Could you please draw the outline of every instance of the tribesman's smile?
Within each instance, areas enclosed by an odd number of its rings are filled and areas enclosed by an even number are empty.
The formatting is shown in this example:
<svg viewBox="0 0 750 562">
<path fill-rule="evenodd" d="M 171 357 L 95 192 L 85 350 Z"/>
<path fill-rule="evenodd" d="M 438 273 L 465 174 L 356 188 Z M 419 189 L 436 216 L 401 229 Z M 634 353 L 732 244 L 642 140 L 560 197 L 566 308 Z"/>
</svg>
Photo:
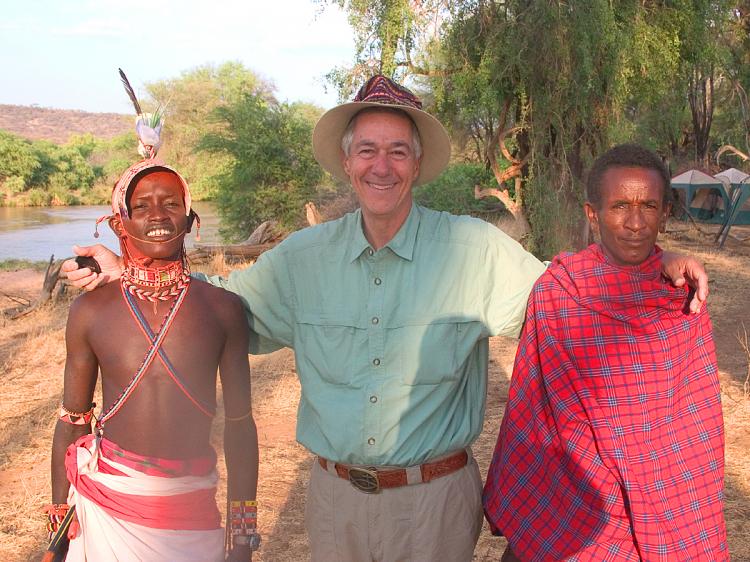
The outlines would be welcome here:
<svg viewBox="0 0 750 562">
<path fill-rule="evenodd" d="M 169 236 L 175 231 L 172 228 L 159 227 L 147 230 L 146 236 L 150 238 L 155 238 Z"/>
<path fill-rule="evenodd" d="M 157 260 L 174 260 L 179 258 L 185 234 L 189 232 L 188 219 L 185 208 L 182 182 L 176 174 L 166 171 L 157 171 L 142 177 L 134 187 L 128 202 L 130 207 L 129 217 L 122 220 L 122 227 L 130 242 L 140 253 Z"/>
</svg>

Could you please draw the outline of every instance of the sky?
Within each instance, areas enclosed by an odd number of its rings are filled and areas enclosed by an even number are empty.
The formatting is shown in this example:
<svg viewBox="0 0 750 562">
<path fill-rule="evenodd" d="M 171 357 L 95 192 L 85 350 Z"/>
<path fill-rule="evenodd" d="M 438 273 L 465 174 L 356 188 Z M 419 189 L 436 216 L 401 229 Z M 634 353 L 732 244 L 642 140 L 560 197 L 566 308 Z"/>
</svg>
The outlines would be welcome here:
<svg viewBox="0 0 750 562">
<path fill-rule="evenodd" d="M 337 93 L 329 86 L 326 94 L 324 75 L 334 67 L 350 64 L 354 56 L 354 38 L 345 15 L 338 7 L 304 0 L 18 0 L 4 3 L 0 28 L 0 104 L 36 105 L 44 107 L 102 112 L 132 113 L 132 107 L 119 81 L 117 67 L 123 67 L 140 98 L 145 92 L 144 83 L 179 77 L 184 72 L 201 65 L 237 61 L 275 84 L 277 97 L 282 101 L 306 101 L 328 108 L 337 104 Z"/>
</svg>

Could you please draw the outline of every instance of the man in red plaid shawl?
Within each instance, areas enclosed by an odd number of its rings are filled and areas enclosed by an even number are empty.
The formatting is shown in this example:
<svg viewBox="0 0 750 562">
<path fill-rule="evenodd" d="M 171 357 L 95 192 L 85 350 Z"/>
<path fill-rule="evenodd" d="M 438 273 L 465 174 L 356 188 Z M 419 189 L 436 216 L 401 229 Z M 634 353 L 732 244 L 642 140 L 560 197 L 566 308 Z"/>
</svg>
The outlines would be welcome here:
<svg viewBox="0 0 750 562">
<path fill-rule="evenodd" d="M 533 288 L 515 363 L 508 404 L 484 491 L 484 510 L 494 533 L 504 535 L 510 544 L 502 560 L 651 561 L 728 560 L 723 509 L 723 428 L 720 392 L 710 320 L 706 310 L 692 316 L 686 309 L 688 291 L 672 287 L 660 274 L 661 251 L 654 243 L 668 216 L 669 177 L 657 155 L 635 145 L 617 146 L 598 159 L 589 175 L 586 215 L 602 241 L 576 254 L 559 255 Z"/>
</svg>

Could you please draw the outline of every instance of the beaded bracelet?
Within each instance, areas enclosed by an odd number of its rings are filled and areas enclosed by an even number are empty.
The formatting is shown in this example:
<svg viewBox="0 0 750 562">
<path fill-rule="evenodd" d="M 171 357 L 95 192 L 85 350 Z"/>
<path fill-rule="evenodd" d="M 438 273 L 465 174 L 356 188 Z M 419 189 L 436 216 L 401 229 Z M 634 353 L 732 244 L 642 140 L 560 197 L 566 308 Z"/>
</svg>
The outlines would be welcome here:
<svg viewBox="0 0 750 562">
<path fill-rule="evenodd" d="M 48 521 L 46 527 L 48 534 L 48 541 L 52 541 L 65 517 L 70 509 L 69 504 L 49 504 L 44 506 L 42 512 L 48 517 Z"/>
<path fill-rule="evenodd" d="M 230 547 L 239 546 L 249 546 L 252 551 L 257 550 L 260 546 L 260 536 L 257 532 L 257 502 L 253 500 L 248 500 L 236 501 L 229 502 L 229 515 L 227 524 L 230 543 Z"/>
<path fill-rule="evenodd" d="M 230 501 L 230 527 L 232 536 L 253 534 L 257 527 L 257 501 L 244 500 L 242 501 Z"/>
</svg>

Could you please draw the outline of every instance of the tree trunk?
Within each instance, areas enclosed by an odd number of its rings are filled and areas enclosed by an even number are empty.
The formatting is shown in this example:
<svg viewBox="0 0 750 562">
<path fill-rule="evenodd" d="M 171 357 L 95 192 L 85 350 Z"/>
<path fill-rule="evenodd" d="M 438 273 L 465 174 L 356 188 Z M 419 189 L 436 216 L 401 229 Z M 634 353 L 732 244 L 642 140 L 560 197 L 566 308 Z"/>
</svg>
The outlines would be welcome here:
<svg viewBox="0 0 750 562">
<path fill-rule="evenodd" d="M 695 160 L 705 167 L 708 167 L 708 149 L 714 106 L 714 69 L 712 65 L 708 72 L 704 74 L 701 69 L 695 66 L 692 71 L 689 83 L 688 95 L 693 127 L 695 147 Z"/>
</svg>

